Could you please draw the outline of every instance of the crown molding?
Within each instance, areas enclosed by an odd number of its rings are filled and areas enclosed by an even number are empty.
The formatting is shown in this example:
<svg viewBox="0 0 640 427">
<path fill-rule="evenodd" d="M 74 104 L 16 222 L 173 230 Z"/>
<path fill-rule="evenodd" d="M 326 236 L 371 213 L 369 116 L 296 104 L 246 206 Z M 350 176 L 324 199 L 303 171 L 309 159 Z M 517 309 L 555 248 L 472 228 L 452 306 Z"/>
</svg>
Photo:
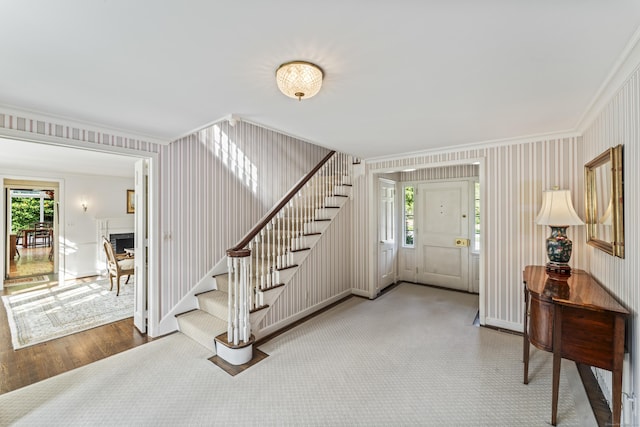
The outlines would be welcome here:
<svg viewBox="0 0 640 427">
<path fill-rule="evenodd" d="M 447 154 L 464 151 L 492 148 L 530 143 L 535 142 L 580 137 L 580 133 L 574 130 L 566 130 L 568 131 L 553 132 L 528 135 L 517 137 L 482 141 L 472 143 L 446 147 L 439 147 L 431 149 L 404 153 L 391 156 L 379 156 L 363 159 L 367 164 L 382 161 L 386 161 L 401 160 L 423 156 Z"/>
<path fill-rule="evenodd" d="M 4 104 L 0 104 L 0 114 L 6 114 L 30 120 L 41 121 L 54 124 L 101 133 L 106 133 L 112 135 L 135 140 L 139 140 L 160 145 L 168 145 L 171 141 L 147 135 L 134 133 L 126 130 L 112 127 L 108 127 L 103 125 L 91 122 L 72 119 L 67 117 L 49 114 Z"/>
<path fill-rule="evenodd" d="M 630 76 L 640 68 L 640 27 L 638 27 L 613 65 L 609 73 L 573 129 L 518 137 L 483 141 L 447 147 L 442 147 L 426 150 L 406 153 L 390 156 L 378 156 L 364 159 L 365 163 L 372 163 L 384 161 L 400 160 L 420 156 L 446 154 L 467 150 L 490 148 L 548 140 L 576 137 L 580 137 L 591 124 L 602 110 L 621 89 Z"/>
<path fill-rule="evenodd" d="M 178 136 L 171 139 L 172 143 L 173 142 L 177 141 L 206 129 L 222 122 L 235 120 L 236 122 L 245 121 L 235 114 L 229 114 L 219 118 L 206 123 L 197 127 Z"/>
<path fill-rule="evenodd" d="M 629 78 L 640 66 L 640 26 L 634 33 L 614 64 L 611 70 L 589 104 L 585 111 L 578 121 L 575 128 L 581 135 L 590 126 L 597 116 L 603 109 L 620 90 L 623 85 Z"/>
<path fill-rule="evenodd" d="M 245 123 L 289 137 L 314 145 L 330 150 L 335 150 L 317 142 L 297 135 L 286 132 L 280 129 L 277 129 L 271 126 L 268 126 L 258 122 L 244 118 L 239 115 L 234 113 L 230 113 L 222 117 L 207 123 L 207 124 L 200 126 L 186 133 L 179 137 L 172 140 L 172 141 L 176 141 L 220 123 L 225 122 L 229 122 L 231 126 L 235 126 L 238 123 Z"/>
</svg>

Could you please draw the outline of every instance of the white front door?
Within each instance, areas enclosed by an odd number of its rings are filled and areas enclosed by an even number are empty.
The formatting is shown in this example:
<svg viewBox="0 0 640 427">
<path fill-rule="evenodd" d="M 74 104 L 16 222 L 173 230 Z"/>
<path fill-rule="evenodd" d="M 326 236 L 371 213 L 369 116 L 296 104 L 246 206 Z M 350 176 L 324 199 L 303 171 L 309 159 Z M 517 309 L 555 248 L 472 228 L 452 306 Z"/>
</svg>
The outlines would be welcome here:
<svg viewBox="0 0 640 427">
<path fill-rule="evenodd" d="M 419 184 L 416 199 L 417 208 L 414 212 L 417 224 L 417 235 L 416 242 L 418 259 L 417 266 L 417 280 L 421 283 L 468 291 L 469 283 L 469 181 L 452 181 L 450 182 L 438 182 Z"/>
<path fill-rule="evenodd" d="M 147 304 L 148 250 L 148 172 L 148 160 L 145 159 L 136 161 L 135 168 L 135 258 L 134 264 L 135 274 L 134 317 L 134 324 L 140 332 L 146 333 L 147 329 Z"/>
<path fill-rule="evenodd" d="M 396 208 L 395 204 L 396 186 L 395 182 L 384 179 L 379 179 L 378 184 L 379 210 L 378 208 L 378 236 L 379 240 L 378 249 L 378 272 L 377 291 L 381 290 L 395 281 L 396 237 Z"/>
</svg>

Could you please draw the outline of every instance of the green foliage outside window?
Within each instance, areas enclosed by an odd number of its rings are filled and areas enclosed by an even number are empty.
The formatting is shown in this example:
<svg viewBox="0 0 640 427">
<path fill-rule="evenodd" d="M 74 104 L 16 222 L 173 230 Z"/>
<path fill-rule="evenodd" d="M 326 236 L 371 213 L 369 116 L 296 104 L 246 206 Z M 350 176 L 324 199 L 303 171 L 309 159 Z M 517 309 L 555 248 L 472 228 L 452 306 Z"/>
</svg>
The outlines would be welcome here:
<svg viewBox="0 0 640 427">
<path fill-rule="evenodd" d="M 40 222 L 40 198 L 11 198 L 11 212 L 12 217 L 11 226 L 11 231 L 14 235 L 25 229 L 29 228 L 33 223 Z M 44 222 L 49 222 L 53 223 L 54 213 L 54 201 L 49 199 L 44 199 Z"/>
<path fill-rule="evenodd" d="M 404 188 L 404 234 L 405 238 L 404 243 L 405 246 L 414 246 L 414 186 L 408 186 Z"/>
</svg>

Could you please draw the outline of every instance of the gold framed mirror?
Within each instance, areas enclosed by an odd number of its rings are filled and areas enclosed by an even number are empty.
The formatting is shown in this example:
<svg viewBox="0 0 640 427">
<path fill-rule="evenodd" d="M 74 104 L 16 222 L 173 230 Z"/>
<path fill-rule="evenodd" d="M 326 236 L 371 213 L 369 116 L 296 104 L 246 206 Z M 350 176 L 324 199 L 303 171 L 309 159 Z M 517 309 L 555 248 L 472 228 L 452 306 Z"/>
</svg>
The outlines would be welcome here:
<svg viewBox="0 0 640 427">
<path fill-rule="evenodd" d="M 622 145 L 610 148 L 585 165 L 585 196 L 586 210 L 587 244 L 617 257 L 624 258 L 623 183 L 623 158 Z"/>
</svg>

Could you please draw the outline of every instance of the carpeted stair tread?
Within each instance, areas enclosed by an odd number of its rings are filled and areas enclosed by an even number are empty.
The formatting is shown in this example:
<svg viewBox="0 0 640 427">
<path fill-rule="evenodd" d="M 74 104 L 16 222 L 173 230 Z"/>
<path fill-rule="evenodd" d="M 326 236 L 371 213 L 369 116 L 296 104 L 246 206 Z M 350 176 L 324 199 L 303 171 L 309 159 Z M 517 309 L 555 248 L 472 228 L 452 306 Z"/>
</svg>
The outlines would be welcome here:
<svg viewBox="0 0 640 427">
<path fill-rule="evenodd" d="M 215 348 L 214 337 L 227 331 L 227 322 L 220 319 L 202 310 L 193 310 L 177 317 L 179 328 L 180 331 L 211 351 L 215 354 Z"/>
<path fill-rule="evenodd" d="M 225 292 L 228 292 L 228 275 L 226 272 L 225 274 L 221 274 L 216 276 L 214 276 L 216 282 L 216 286 L 217 290 Z"/>
<path fill-rule="evenodd" d="M 226 320 L 228 315 L 228 292 L 217 290 L 198 295 L 198 302 L 200 310 L 202 310 L 222 320 Z"/>
</svg>

